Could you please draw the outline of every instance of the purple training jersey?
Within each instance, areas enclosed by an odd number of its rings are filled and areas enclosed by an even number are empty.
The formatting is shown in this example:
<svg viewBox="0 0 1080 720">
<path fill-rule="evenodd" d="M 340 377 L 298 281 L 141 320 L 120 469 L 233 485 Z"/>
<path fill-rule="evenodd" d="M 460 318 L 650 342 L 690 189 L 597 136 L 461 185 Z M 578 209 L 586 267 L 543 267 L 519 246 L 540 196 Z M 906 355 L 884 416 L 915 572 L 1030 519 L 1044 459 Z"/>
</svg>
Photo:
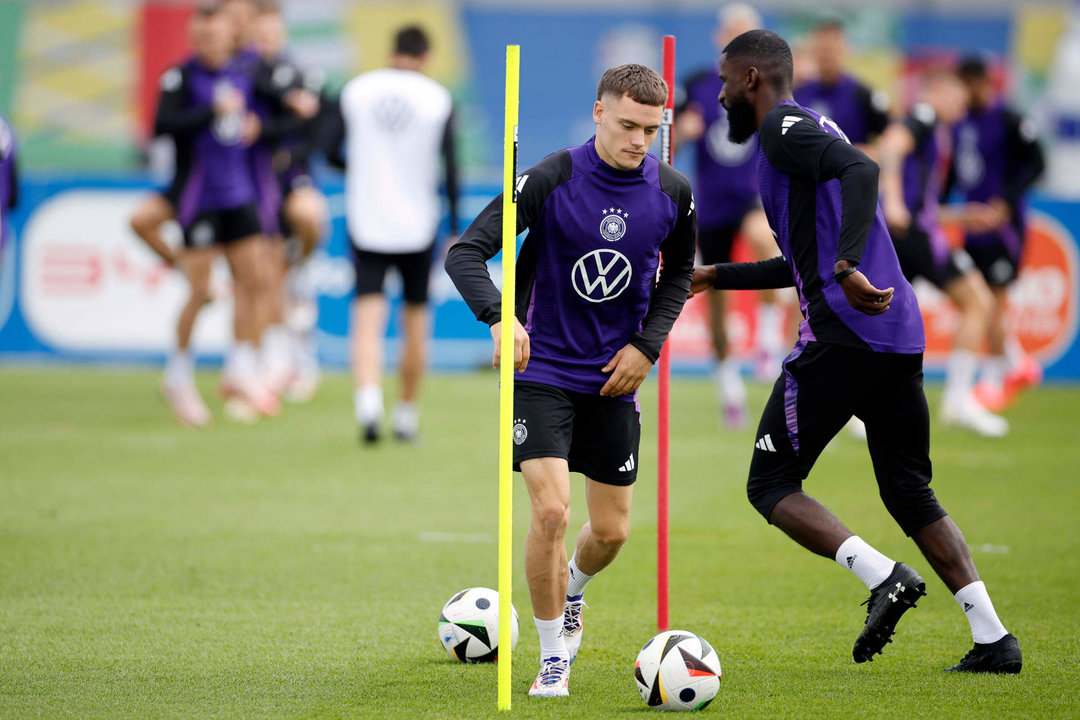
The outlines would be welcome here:
<svg viewBox="0 0 1080 720">
<path fill-rule="evenodd" d="M 718 98 L 723 85 L 715 70 L 694 75 L 686 85 L 686 102 L 702 114 L 705 126 L 704 134 L 695 143 L 695 186 L 699 227 L 705 229 L 739 224 L 748 211 L 758 204 L 756 161 L 757 141 L 753 139 L 741 145 L 729 141 L 727 113 L 719 103 Z"/>
<path fill-rule="evenodd" d="M 632 344 L 653 362 L 688 296 L 695 247 L 696 219 L 690 185 L 683 176 L 648 153 L 637 170 L 619 170 L 602 161 L 592 141 L 553 154 L 518 177 L 518 231 L 529 229 L 518 260 L 518 298 L 524 301 L 516 313 L 531 336 L 531 355 L 527 368 L 518 378 L 581 393 L 598 394 L 610 376 L 600 371 L 624 345 Z M 500 250 L 501 196 L 488 205 L 449 252 L 445 267 L 478 319 L 489 324 L 499 321 L 500 295 L 488 275 L 485 262 Z M 665 260 L 657 282 L 661 251 Z"/>
<path fill-rule="evenodd" d="M 925 347 L 925 334 L 919 307 L 912 287 L 904 277 L 878 205 L 857 267 L 874 287 L 895 288 L 890 311 L 873 317 L 852 309 L 833 277 L 835 264 L 840 254 L 841 229 L 845 210 L 841 200 L 841 180 L 822 175 L 821 160 L 830 144 L 849 140 L 831 119 L 791 101 L 783 101 L 770 111 L 759 128 L 759 186 L 764 207 L 798 291 L 803 318 L 800 328 L 800 342 L 819 341 L 871 349 L 876 352 L 921 353 Z"/>
<path fill-rule="evenodd" d="M 4 116 L 0 114 L 0 249 L 7 241 L 11 226 L 9 215 L 16 205 L 17 201 L 17 161 L 18 147 L 16 137 L 12 128 Z"/>
<path fill-rule="evenodd" d="M 794 95 L 797 102 L 805 107 L 830 118 L 842 129 L 849 141 L 855 144 L 864 144 L 884 130 L 888 124 L 889 97 L 885 91 L 870 89 L 850 75 L 844 75 L 835 82 L 812 81 L 804 84 L 795 90 Z"/>
</svg>

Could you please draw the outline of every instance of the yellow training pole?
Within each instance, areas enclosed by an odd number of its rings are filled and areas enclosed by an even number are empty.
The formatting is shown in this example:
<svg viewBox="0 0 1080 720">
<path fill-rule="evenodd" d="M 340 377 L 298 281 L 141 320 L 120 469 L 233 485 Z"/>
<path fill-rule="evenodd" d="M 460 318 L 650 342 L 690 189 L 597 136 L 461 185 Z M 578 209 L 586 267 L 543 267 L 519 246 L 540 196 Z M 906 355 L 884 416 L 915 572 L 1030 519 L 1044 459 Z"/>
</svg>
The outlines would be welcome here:
<svg viewBox="0 0 1080 720">
<path fill-rule="evenodd" d="M 507 45 L 506 52 L 502 225 L 502 268 L 500 394 L 499 451 L 499 567 L 498 580 L 499 604 L 498 710 L 511 710 L 512 571 L 512 516 L 513 500 L 512 465 L 515 299 L 516 239 L 517 235 L 516 174 L 519 93 L 519 45 Z"/>
</svg>

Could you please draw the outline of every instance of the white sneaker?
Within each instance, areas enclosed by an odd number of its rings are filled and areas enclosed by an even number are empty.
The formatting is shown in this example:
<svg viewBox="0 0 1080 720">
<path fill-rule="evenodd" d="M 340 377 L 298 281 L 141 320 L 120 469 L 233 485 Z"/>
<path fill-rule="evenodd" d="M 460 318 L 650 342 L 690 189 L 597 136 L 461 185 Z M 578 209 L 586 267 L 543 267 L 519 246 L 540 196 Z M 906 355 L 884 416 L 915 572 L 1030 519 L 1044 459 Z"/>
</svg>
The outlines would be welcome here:
<svg viewBox="0 0 1080 720">
<path fill-rule="evenodd" d="M 1009 430 L 1009 425 L 1006 419 L 987 410 L 971 397 L 964 401 L 943 404 L 941 408 L 941 419 L 944 425 L 970 430 L 981 436 L 997 438 L 1005 436 Z"/>
<path fill-rule="evenodd" d="M 172 411 L 175 418 L 182 426 L 190 428 L 199 428 L 208 426 L 212 420 L 212 415 L 194 385 L 183 385 L 173 386 L 163 382 L 160 387 L 160 392 Z"/>
<path fill-rule="evenodd" d="M 540 672 L 529 691 L 529 696 L 548 697 L 565 697 L 569 696 L 568 681 L 570 669 L 570 661 L 565 658 L 553 657 L 542 660 Z"/>
<path fill-rule="evenodd" d="M 400 404 L 394 407 L 392 415 L 392 424 L 395 438 L 402 441 L 409 442 L 417 439 L 419 426 L 419 414 L 415 405 L 410 404 L 408 405 Z"/>
<path fill-rule="evenodd" d="M 570 663 L 574 662 L 582 641 L 583 631 L 583 609 L 589 608 L 582 598 L 575 601 L 567 601 L 564 607 L 564 615 L 563 636 L 569 653 Z"/>
</svg>

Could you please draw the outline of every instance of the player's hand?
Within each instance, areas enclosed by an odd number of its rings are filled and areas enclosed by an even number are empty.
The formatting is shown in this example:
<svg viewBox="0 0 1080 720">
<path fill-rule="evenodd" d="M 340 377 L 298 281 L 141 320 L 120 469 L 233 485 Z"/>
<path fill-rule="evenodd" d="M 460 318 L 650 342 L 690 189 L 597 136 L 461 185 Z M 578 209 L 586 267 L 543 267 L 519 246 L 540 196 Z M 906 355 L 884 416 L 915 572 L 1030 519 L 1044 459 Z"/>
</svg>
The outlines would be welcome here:
<svg viewBox="0 0 1080 720">
<path fill-rule="evenodd" d="M 995 197 L 990 200 L 987 204 L 991 212 L 991 220 L 993 224 L 993 229 L 998 229 L 1009 223 L 1012 217 L 1012 212 L 1010 206 L 1003 198 Z"/>
<path fill-rule="evenodd" d="M 700 293 L 713 288 L 716 280 L 716 265 L 694 266 L 689 296 L 691 298 Z"/>
<path fill-rule="evenodd" d="M 262 130 L 261 121 L 257 114 L 249 112 L 245 117 L 241 135 L 242 143 L 246 146 L 250 146 L 254 144 L 258 141 Z"/>
<path fill-rule="evenodd" d="M 283 98 L 283 104 L 291 110 L 302 119 L 309 120 L 313 118 L 318 114 L 320 107 L 319 97 L 310 90 L 302 89 L 295 89 L 287 92 Z"/>
<path fill-rule="evenodd" d="M 893 298 L 894 288 L 889 288 L 882 290 L 875 288 L 862 273 L 857 270 L 855 272 L 841 279 L 839 284 L 850 306 L 859 311 L 869 315 L 878 315 L 887 311 Z M 846 263 L 842 261 L 837 264 L 837 271 L 845 269 Z"/>
<path fill-rule="evenodd" d="M 530 356 L 530 340 L 528 334 L 515 316 L 514 323 L 514 369 L 521 373 L 526 369 Z M 500 366 L 502 345 L 501 341 L 502 323 L 499 322 L 489 326 L 494 343 L 494 349 L 492 365 L 497 370 Z"/>
<path fill-rule="evenodd" d="M 993 210 L 989 205 L 979 202 L 971 202 L 964 204 L 961 216 L 963 226 L 965 230 L 974 233 L 981 233 L 988 232 L 994 228 L 995 214 Z"/>
<path fill-rule="evenodd" d="M 219 117 L 225 117 L 243 112 L 245 108 L 245 99 L 243 94 L 235 88 L 228 88 L 215 93 L 213 104 L 214 113 Z"/>
<path fill-rule="evenodd" d="M 649 374 L 653 363 L 639 350 L 631 344 L 627 344 L 600 370 L 605 373 L 611 373 L 610 377 L 600 391 L 601 396 L 615 397 L 635 392 Z"/>
</svg>

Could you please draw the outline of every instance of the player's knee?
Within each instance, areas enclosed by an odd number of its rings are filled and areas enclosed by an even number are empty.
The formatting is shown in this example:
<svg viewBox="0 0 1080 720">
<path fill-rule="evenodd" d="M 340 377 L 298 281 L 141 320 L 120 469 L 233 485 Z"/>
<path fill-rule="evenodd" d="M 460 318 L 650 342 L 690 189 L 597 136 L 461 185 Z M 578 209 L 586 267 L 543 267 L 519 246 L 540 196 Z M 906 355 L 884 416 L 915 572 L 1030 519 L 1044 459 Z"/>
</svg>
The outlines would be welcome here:
<svg viewBox="0 0 1080 720">
<path fill-rule="evenodd" d="M 610 548 L 617 549 L 624 545 L 628 538 L 629 530 L 628 523 L 618 522 L 616 523 L 592 524 L 590 531 L 593 540 L 599 544 Z"/>
<path fill-rule="evenodd" d="M 747 484 L 747 496 L 750 503 L 764 518 L 768 520 L 776 504 L 786 496 L 801 491 L 801 483 L 781 476 L 755 473 L 752 468 Z"/>
<path fill-rule="evenodd" d="M 547 502 L 536 508 L 533 514 L 534 528 L 540 531 L 545 538 L 554 539 L 564 537 L 569 523 L 569 506 L 560 502 Z"/>
</svg>

